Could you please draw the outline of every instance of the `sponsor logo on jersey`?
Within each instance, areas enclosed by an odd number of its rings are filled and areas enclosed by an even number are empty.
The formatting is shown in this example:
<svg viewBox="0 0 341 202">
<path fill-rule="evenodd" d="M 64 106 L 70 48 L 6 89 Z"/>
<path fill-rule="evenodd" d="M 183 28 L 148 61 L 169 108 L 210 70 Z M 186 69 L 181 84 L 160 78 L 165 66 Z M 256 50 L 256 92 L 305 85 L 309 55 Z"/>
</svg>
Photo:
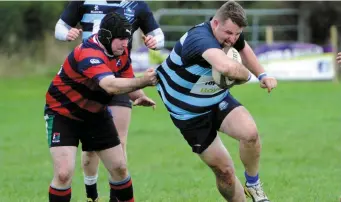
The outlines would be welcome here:
<svg viewBox="0 0 341 202">
<path fill-rule="evenodd" d="M 90 63 L 93 64 L 100 64 L 101 62 L 97 59 L 90 59 Z"/>
<path fill-rule="evenodd" d="M 99 5 L 95 5 L 93 9 L 93 10 L 90 11 L 90 13 L 95 14 L 101 14 L 104 12 L 99 10 Z"/>
</svg>

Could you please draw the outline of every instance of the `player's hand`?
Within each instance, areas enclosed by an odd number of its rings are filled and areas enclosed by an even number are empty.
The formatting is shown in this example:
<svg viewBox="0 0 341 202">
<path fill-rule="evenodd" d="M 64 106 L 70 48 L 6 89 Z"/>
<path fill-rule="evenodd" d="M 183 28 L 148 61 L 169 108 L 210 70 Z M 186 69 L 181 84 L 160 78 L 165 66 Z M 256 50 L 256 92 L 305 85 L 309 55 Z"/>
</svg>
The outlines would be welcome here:
<svg viewBox="0 0 341 202">
<path fill-rule="evenodd" d="M 145 72 L 143 78 L 144 76 L 145 82 L 146 80 L 147 85 L 152 86 L 156 85 L 158 82 L 156 70 L 153 68 L 148 68 Z"/>
<path fill-rule="evenodd" d="M 260 87 L 262 88 L 266 88 L 268 89 L 268 93 L 270 93 L 273 89 L 277 87 L 277 80 L 273 77 L 264 76 L 261 80 L 260 83 Z"/>
<path fill-rule="evenodd" d="M 143 35 L 142 38 L 144 41 L 144 43 L 146 46 L 147 47 L 150 49 L 155 49 L 157 44 L 157 40 L 155 39 L 156 38 L 150 35 L 146 36 Z"/>
<path fill-rule="evenodd" d="M 66 39 L 69 41 L 73 41 L 77 39 L 80 35 L 82 33 L 82 29 L 72 28 L 71 28 L 68 33 Z"/>
<path fill-rule="evenodd" d="M 156 108 L 156 104 L 153 100 L 148 97 L 144 95 L 145 96 L 140 97 L 133 102 L 133 105 L 136 106 L 141 106 L 152 107 L 154 109 Z"/>
<path fill-rule="evenodd" d="M 341 53 L 340 51 L 337 55 L 336 59 L 338 64 L 341 64 Z"/>
</svg>

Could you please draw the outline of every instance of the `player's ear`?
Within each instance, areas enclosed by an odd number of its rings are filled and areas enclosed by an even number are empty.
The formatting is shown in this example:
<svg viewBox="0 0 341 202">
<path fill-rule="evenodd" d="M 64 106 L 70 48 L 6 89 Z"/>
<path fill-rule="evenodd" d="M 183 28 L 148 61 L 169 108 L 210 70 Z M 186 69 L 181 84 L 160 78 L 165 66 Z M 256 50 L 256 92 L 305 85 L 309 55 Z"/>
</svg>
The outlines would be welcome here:
<svg viewBox="0 0 341 202">
<path fill-rule="evenodd" d="M 217 19 L 213 19 L 213 24 L 215 29 L 218 25 L 219 23 L 219 21 Z"/>
</svg>

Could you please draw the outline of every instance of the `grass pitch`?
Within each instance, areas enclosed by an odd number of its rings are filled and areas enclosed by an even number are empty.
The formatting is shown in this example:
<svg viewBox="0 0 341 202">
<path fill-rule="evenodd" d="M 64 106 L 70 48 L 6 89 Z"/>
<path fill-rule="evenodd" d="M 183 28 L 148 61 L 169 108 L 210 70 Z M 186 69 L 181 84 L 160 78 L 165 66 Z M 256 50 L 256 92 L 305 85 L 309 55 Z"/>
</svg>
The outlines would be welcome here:
<svg viewBox="0 0 341 202">
<path fill-rule="evenodd" d="M 273 202 L 323 202 L 338 201 L 341 194 L 341 126 L 341 86 L 328 82 L 279 82 L 279 86 L 269 95 L 255 84 L 233 87 L 232 93 L 253 115 L 258 125 L 263 145 L 260 176 L 269 197 Z M 154 88 L 147 88 L 146 93 L 157 101 L 158 106 L 155 111 L 149 108 L 134 107 L 129 135 L 128 148 L 129 169 L 133 179 L 136 201 L 147 202 L 211 202 L 224 201 L 216 189 L 214 177 L 210 170 L 204 165 L 196 155 L 192 153 L 190 148 L 172 123 Z M 27 77 L 12 79 L 0 79 L 0 97 L 0 202 L 39 202 L 48 200 L 48 187 L 52 177 L 52 166 L 45 133 L 45 125 L 43 117 L 44 97 L 51 78 L 43 77 Z M 72 201 L 85 201 L 85 193 L 81 168 L 78 159 L 72 186 Z M 229 150 L 234 160 L 238 176 L 244 183 L 243 168 L 238 156 L 237 142 L 231 138 L 221 134 L 222 139 Z M 101 164 L 99 176 L 99 191 L 104 201 L 108 200 L 109 191 L 106 171 Z"/>
</svg>

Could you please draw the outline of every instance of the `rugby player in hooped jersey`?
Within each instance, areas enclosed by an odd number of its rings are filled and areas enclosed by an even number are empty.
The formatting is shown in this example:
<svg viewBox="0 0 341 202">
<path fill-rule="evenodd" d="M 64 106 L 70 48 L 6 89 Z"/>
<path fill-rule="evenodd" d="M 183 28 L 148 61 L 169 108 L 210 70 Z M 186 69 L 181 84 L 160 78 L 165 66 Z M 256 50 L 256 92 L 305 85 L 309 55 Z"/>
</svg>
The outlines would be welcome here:
<svg viewBox="0 0 341 202">
<path fill-rule="evenodd" d="M 146 71 L 142 77 L 134 78 L 127 47 L 131 32 L 131 24 L 123 17 L 115 13 L 109 13 L 102 20 L 98 34 L 95 34 L 74 49 L 65 60 L 60 70 L 52 81 L 46 94 L 45 116 L 47 136 L 54 167 L 54 176 L 49 189 L 49 202 L 68 202 L 71 198 L 71 181 L 75 166 L 76 153 L 79 141 L 82 141 L 82 151 L 94 151 L 98 155 L 109 172 L 110 201 L 134 201 L 132 182 L 127 169 L 125 156 L 117 134 L 108 105 L 113 95 L 140 91 L 143 87 L 156 85 L 157 81 L 155 70 L 151 68 Z M 155 106 L 155 102 L 141 92 L 136 94 L 141 96 L 131 97 L 136 105 L 149 106 Z M 119 77 L 115 76 L 119 72 Z"/>
<path fill-rule="evenodd" d="M 259 177 L 259 162 L 261 146 L 256 125 L 250 114 L 230 93 L 228 89 L 220 89 L 215 85 L 212 75 L 212 69 L 214 68 L 225 76 L 238 81 L 237 83 L 244 83 L 250 79 L 252 73 L 258 77 L 261 87 L 271 92 L 277 85 L 276 79 L 268 76 L 258 61 L 254 53 L 245 40 L 242 32 L 247 23 L 246 15 L 244 10 L 236 1 L 228 1 L 219 8 L 214 16 L 210 21 L 199 24 L 185 33 L 175 45 L 169 56 L 157 69 L 159 80 L 157 88 L 161 98 L 169 112 L 172 120 L 192 149 L 207 166 L 211 168 L 216 177 L 217 187 L 221 195 L 229 202 L 246 202 L 245 192 L 255 202 L 265 202 L 270 201 L 264 192 Z M 216 131 L 220 131 L 239 141 L 240 157 L 245 169 L 245 175 L 246 181 L 244 189 L 236 176 L 232 159 Z M 232 47 L 239 51 L 244 65 L 237 62 L 227 56 L 221 48 Z"/>
<path fill-rule="evenodd" d="M 139 27 L 145 36 L 143 39 L 146 46 L 150 49 L 154 49 L 158 50 L 164 48 L 164 35 L 162 31 L 154 18 L 152 13 L 147 3 L 143 1 L 115 1 L 101 0 L 99 1 L 87 0 L 85 1 L 71 1 L 63 12 L 55 27 L 55 37 L 60 40 L 65 41 L 71 41 L 77 39 L 81 34 L 83 39 L 87 39 L 92 34 L 97 32 L 99 28 L 99 23 L 105 14 L 111 12 L 115 12 L 120 14 L 126 18 L 132 26 L 132 35 Z M 114 96 L 109 104 L 109 107 L 113 115 L 113 120 L 119 135 L 120 140 L 126 157 L 128 131 L 131 117 L 132 106 L 128 94 L 120 94 Z M 98 195 L 97 190 L 98 169 L 99 159 L 96 153 L 83 151 L 82 154 L 82 162 L 81 162 L 84 173 L 84 180 L 87 196 L 89 201 L 95 201 Z M 130 40 L 128 45 L 129 55 L 132 45 L 132 40 Z M 80 23 L 82 29 L 75 28 L 78 23 Z"/>
</svg>

